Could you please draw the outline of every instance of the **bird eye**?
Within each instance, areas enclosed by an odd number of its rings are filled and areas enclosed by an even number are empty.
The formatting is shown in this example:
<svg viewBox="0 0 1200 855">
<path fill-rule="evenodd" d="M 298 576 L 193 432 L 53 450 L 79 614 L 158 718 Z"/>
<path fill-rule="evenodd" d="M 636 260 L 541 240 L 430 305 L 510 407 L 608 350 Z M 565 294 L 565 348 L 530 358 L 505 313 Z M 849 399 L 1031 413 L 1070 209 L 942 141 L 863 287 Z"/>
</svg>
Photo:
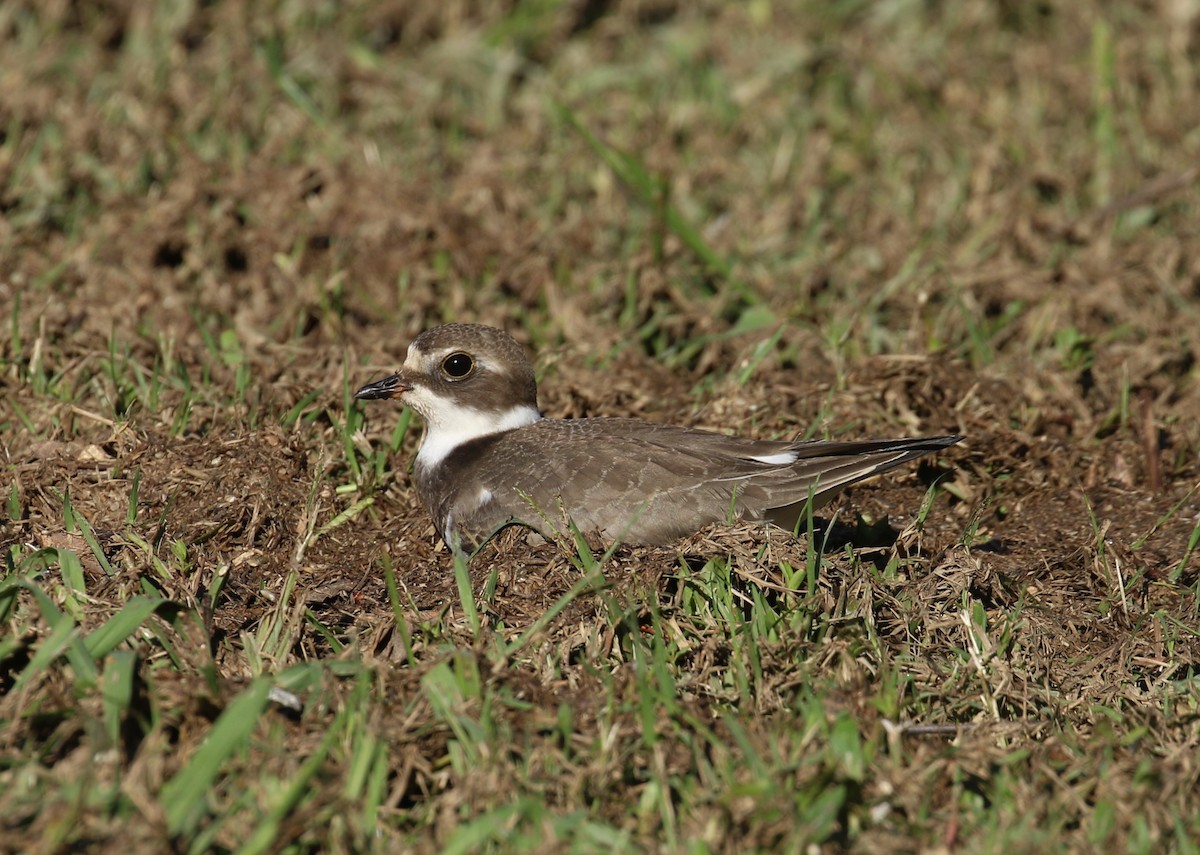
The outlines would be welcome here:
<svg viewBox="0 0 1200 855">
<path fill-rule="evenodd" d="M 442 363 L 442 371 L 449 379 L 462 379 L 469 375 L 474 367 L 474 361 L 470 355 L 462 352 L 456 352 L 446 357 Z"/>
</svg>

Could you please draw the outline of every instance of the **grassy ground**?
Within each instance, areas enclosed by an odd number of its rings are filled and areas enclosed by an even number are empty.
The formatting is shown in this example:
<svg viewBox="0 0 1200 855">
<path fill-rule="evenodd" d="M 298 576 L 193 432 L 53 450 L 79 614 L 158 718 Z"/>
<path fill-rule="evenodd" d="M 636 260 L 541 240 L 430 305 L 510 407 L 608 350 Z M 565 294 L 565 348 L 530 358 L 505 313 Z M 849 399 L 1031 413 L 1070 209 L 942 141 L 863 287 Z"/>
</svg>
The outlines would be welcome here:
<svg viewBox="0 0 1200 855">
<path fill-rule="evenodd" d="M 0 849 L 15 851 L 1070 851 L 1197 852 L 1200 835 L 1200 396 L 1196 366 L 1200 312 L 1200 10 L 1195 3 L 727 3 L 407 1 L 358 4 L 8 2 L 0 6 L 0 545 Z M 632 415 L 762 436 L 875 436 L 965 432 L 967 440 L 932 462 L 854 489 L 797 539 L 752 528 L 713 528 L 669 549 L 621 549 L 610 555 L 495 544 L 464 567 L 439 548 L 408 475 L 419 432 L 397 409 L 357 407 L 348 392 L 398 364 L 414 333 L 448 319 L 504 324 L 535 353 L 550 415 Z"/>
</svg>

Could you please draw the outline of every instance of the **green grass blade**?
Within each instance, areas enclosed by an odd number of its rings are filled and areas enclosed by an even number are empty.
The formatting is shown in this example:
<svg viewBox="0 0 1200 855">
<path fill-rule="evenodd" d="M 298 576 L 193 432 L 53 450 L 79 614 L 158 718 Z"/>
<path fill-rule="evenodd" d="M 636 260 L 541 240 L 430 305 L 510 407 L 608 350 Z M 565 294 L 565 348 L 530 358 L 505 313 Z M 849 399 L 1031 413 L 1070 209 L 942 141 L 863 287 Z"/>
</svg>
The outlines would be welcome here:
<svg viewBox="0 0 1200 855">
<path fill-rule="evenodd" d="M 754 304 L 759 301 L 746 286 L 734 278 L 732 264 L 706 241 L 698 229 L 673 205 L 666 199 L 662 182 L 653 177 L 639 159 L 610 145 L 593 132 L 566 105 L 555 103 L 554 109 L 560 120 L 577 132 L 601 159 L 634 194 L 645 205 L 658 211 L 668 229 L 673 233 L 711 270 L 725 280 L 741 299 Z"/>
<path fill-rule="evenodd" d="M 341 737 L 349 711 L 342 711 L 326 730 L 321 741 L 311 755 L 306 758 L 278 800 L 270 809 L 267 816 L 254 830 L 245 844 L 236 850 L 241 855 L 258 855 L 276 848 L 280 829 L 285 820 L 302 802 L 311 789 L 310 784 L 322 768 L 331 750 Z"/>
<path fill-rule="evenodd" d="M 545 612 L 541 615 L 511 644 L 504 647 L 503 655 L 509 659 L 531 642 L 550 623 L 565 609 L 582 595 L 599 591 L 608 585 L 602 574 L 598 571 L 585 576 L 579 580 L 566 592 Z"/>
<path fill-rule="evenodd" d="M 478 638 L 481 625 L 480 619 L 474 596 L 468 568 L 468 559 L 461 551 L 455 550 L 453 556 L 454 576 L 460 603 L 473 638 Z"/>
<path fill-rule="evenodd" d="M 69 549 L 56 549 L 61 576 L 68 593 L 68 598 L 64 605 L 78 617 L 78 611 L 87 597 L 86 582 L 83 572 L 83 567 L 77 554 Z"/>
<path fill-rule="evenodd" d="M 104 670 L 101 689 L 104 714 L 104 724 L 110 743 L 115 746 L 121 744 L 121 724 L 128 717 L 133 697 L 138 658 L 133 651 L 117 651 L 110 658 Z"/>
<path fill-rule="evenodd" d="M 46 638 L 38 646 L 26 666 L 13 684 L 12 691 L 18 692 L 39 675 L 50 669 L 51 665 L 62 655 L 68 652 L 74 643 L 78 641 L 78 627 L 69 617 L 57 623 Z"/>
<path fill-rule="evenodd" d="M 92 656 L 98 659 L 107 655 L 121 643 L 135 634 L 142 626 L 146 619 L 172 601 L 159 597 L 134 597 L 127 602 L 119 612 L 99 627 L 88 634 L 84 641 L 85 647 Z"/>
<path fill-rule="evenodd" d="M 74 515 L 78 527 L 83 538 L 88 545 L 97 561 L 107 576 L 112 576 L 114 571 L 95 535 L 90 524 L 82 514 L 76 511 Z"/>
<path fill-rule="evenodd" d="M 450 836 L 442 851 L 443 855 L 463 855 L 484 851 L 490 842 L 503 840 L 516 817 L 520 814 L 520 805 L 510 804 L 497 807 L 460 825 Z"/>
<path fill-rule="evenodd" d="M 30 679 L 41 668 L 48 667 L 60 653 L 65 655 L 75 674 L 76 686 L 83 691 L 95 685 L 99 676 L 99 669 L 95 660 L 87 650 L 79 636 L 76 621 L 59 610 L 47 594 L 36 584 L 25 579 L 17 578 L 5 580 L 0 585 L 0 598 L 4 598 L 10 591 L 23 588 L 32 594 L 45 620 L 52 628 L 51 636 L 41 646 L 15 685 L 21 684 L 23 680 Z M 40 663 L 38 669 L 31 668 L 35 662 Z"/>
<path fill-rule="evenodd" d="M 225 762 L 237 752 L 246 748 L 260 716 L 266 707 L 271 681 L 263 676 L 253 680 L 248 687 L 236 696 L 221 714 L 199 748 L 183 768 L 172 777 L 162 788 L 159 799 L 166 815 L 168 831 L 173 835 L 183 834 L 195 828 L 204 813 L 209 791 L 218 778 Z"/>
<path fill-rule="evenodd" d="M 396 631 L 399 633 L 407 664 L 411 667 L 415 667 L 417 660 L 413 649 L 412 634 L 400 597 L 396 574 L 390 556 L 386 553 L 382 553 L 380 560 L 383 566 L 385 584 L 388 594 L 388 599 L 396 627 Z"/>
<path fill-rule="evenodd" d="M 357 517 L 360 513 L 373 505 L 376 500 L 372 497 L 365 497 L 354 503 L 331 519 L 317 531 L 311 542 L 315 543 L 318 539 L 331 531 Z"/>
</svg>

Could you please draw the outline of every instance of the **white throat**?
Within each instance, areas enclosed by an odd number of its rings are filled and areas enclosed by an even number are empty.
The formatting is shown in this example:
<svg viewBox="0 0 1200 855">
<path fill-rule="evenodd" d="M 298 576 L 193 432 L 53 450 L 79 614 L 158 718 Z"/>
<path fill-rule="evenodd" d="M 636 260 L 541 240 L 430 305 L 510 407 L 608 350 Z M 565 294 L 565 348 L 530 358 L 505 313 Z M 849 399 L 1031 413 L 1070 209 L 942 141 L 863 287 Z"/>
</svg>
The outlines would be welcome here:
<svg viewBox="0 0 1200 855">
<path fill-rule="evenodd" d="M 504 413 L 487 413 L 471 408 L 456 405 L 440 398 L 425 417 L 426 433 L 416 459 L 416 465 L 421 468 L 430 469 L 442 463 L 452 451 L 461 445 L 477 438 L 529 425 L 539 420 L 541 415 L 536 408 L 527 404 L 515 406 Z"/>
</svg>

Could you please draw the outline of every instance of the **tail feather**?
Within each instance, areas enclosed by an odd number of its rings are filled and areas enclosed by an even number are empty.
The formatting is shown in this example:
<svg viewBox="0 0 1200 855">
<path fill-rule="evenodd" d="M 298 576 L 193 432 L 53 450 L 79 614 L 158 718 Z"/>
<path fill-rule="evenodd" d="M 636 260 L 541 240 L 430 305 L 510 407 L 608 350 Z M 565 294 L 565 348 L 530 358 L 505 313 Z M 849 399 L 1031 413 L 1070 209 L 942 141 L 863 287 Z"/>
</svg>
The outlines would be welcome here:
<svg viewBox="0 0 1200 855">
<path fill-rule="evenodd" d="M 919 439 L 797 444 L 800 459 L 790 466 L 778 468 L 763 492 L 769 494 L 767 506 L 759 505 L 763 517 L 785 528 L 792 529 L 806 509 L 811 495 L 814 510 L 825 504 L 848 486 L 892 469 L 931 452 L 945 448 L 963 439 L 955 435 Z"/>
</svg>

